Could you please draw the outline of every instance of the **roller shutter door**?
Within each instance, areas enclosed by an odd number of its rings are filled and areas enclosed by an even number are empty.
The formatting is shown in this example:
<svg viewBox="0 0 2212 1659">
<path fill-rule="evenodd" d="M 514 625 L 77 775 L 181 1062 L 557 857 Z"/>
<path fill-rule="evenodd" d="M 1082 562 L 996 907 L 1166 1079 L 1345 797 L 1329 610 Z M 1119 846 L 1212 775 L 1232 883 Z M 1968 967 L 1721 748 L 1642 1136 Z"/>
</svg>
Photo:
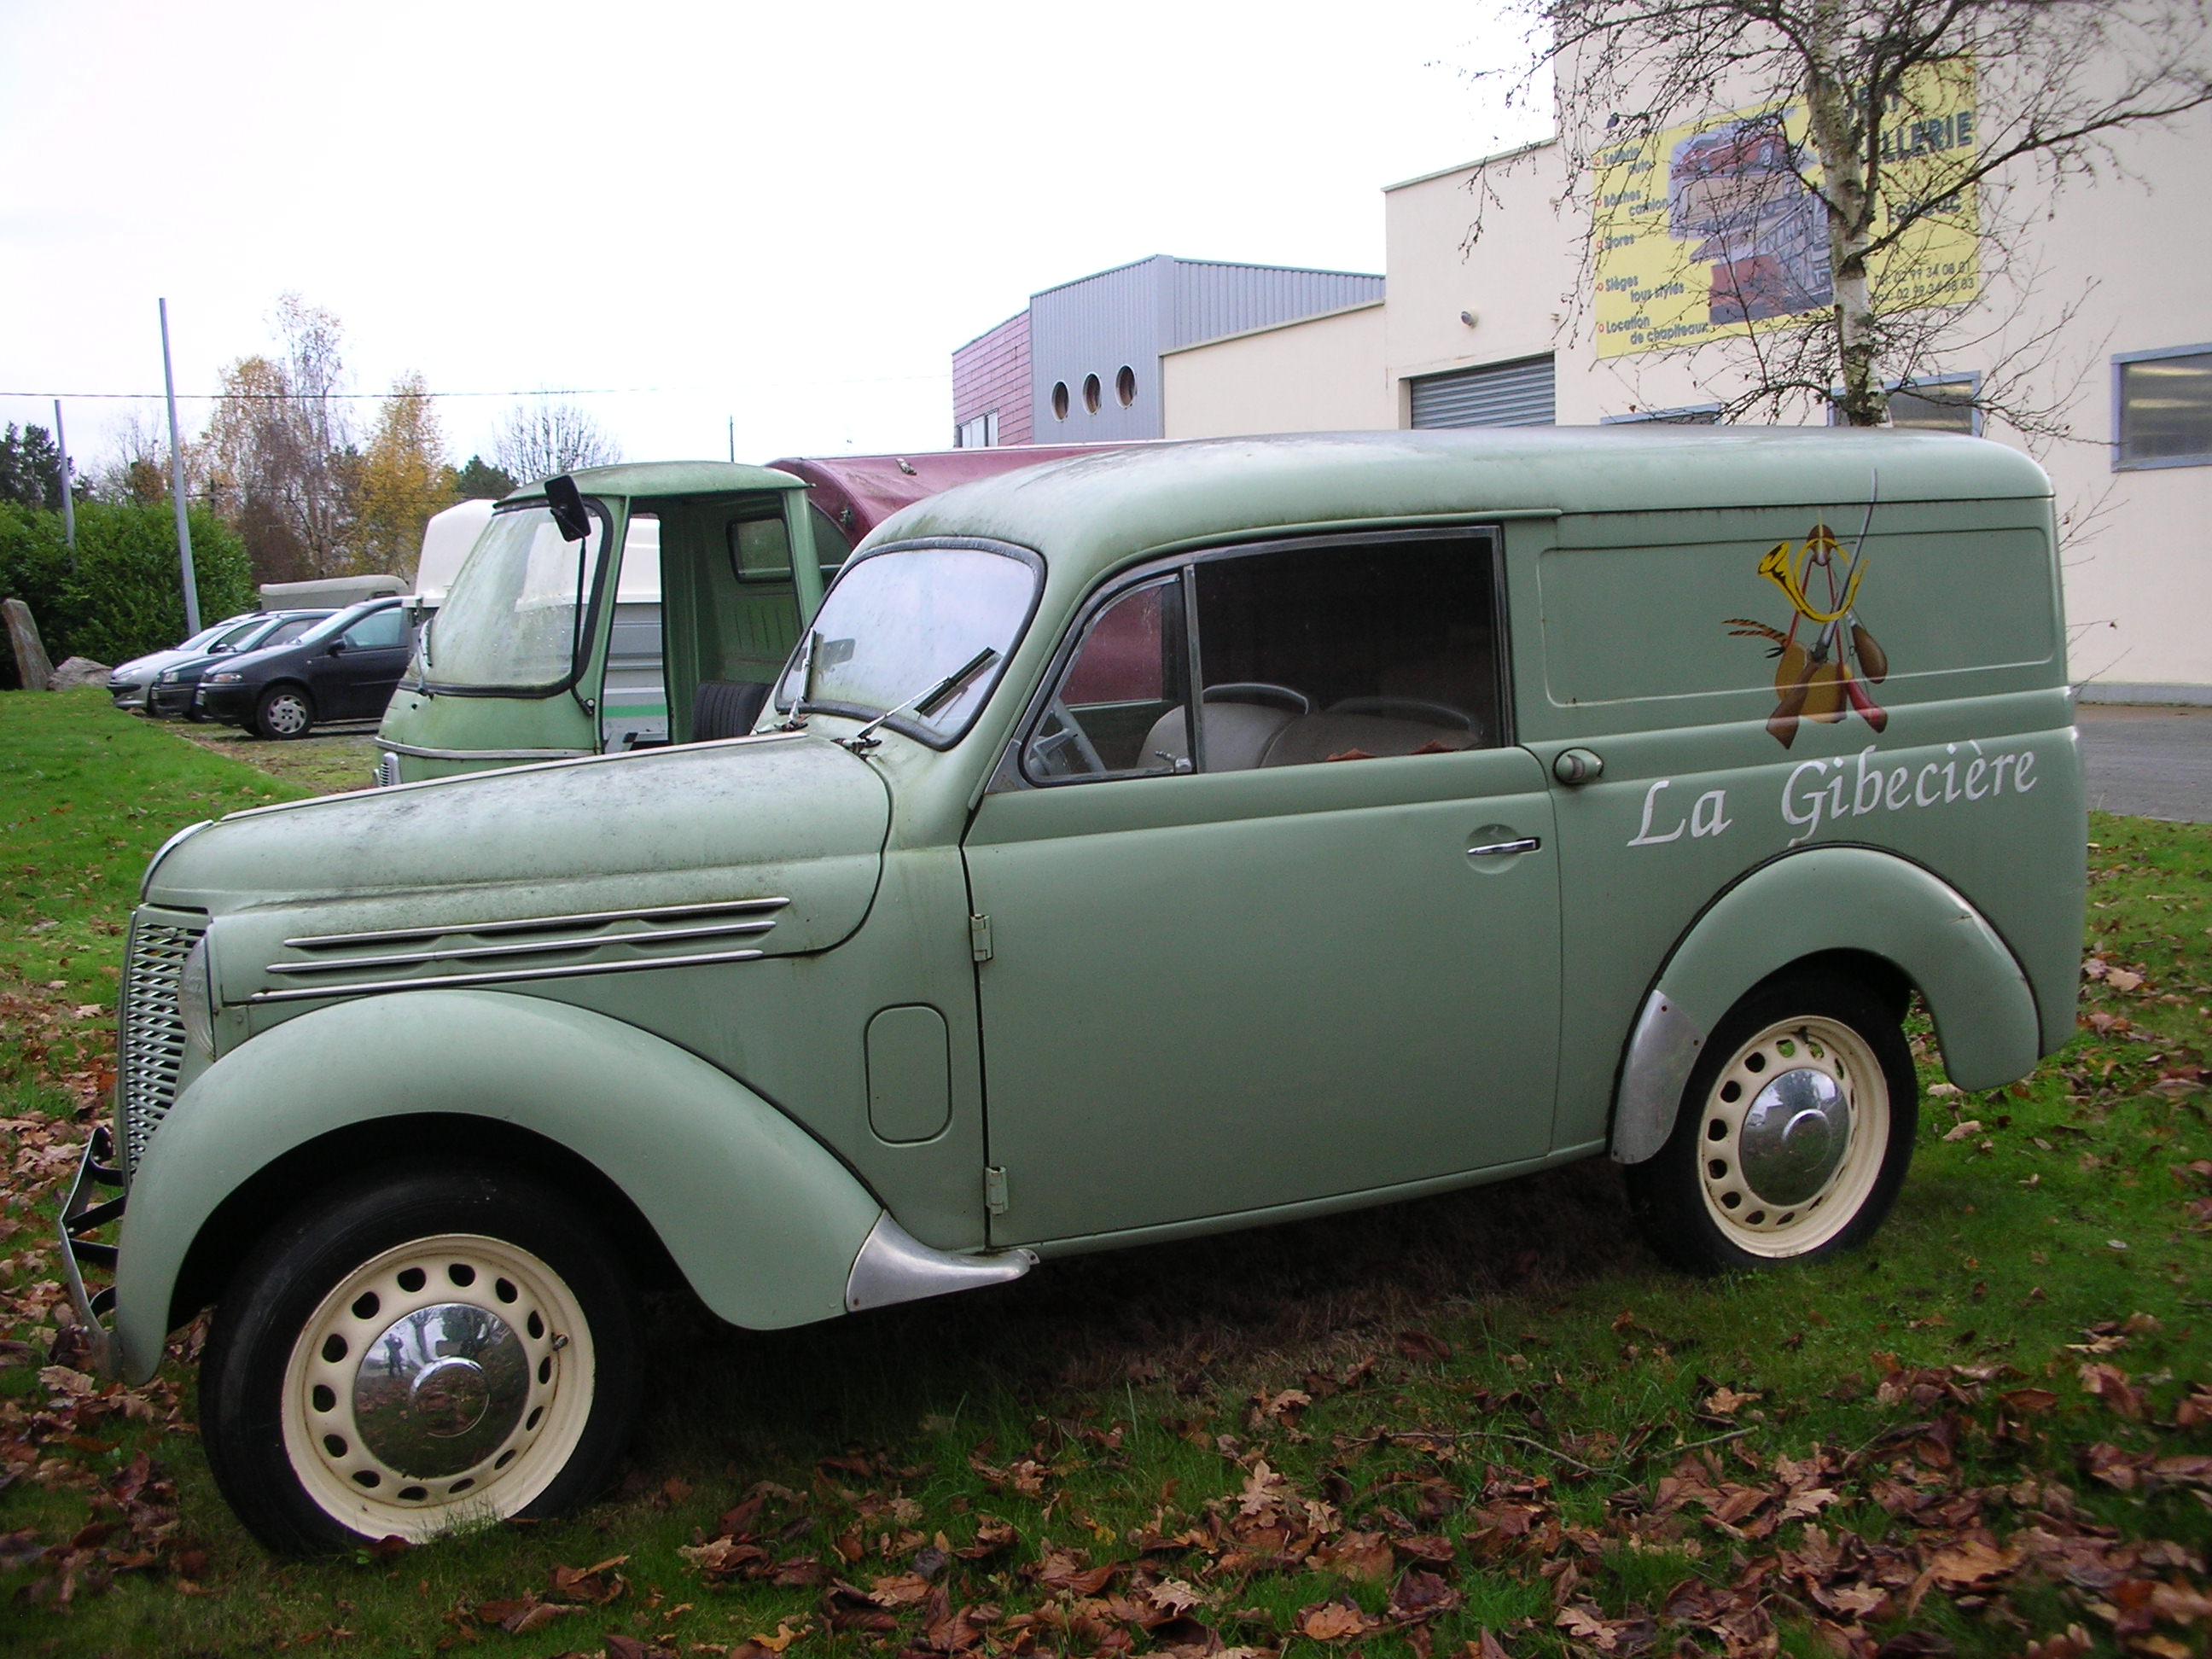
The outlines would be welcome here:
<svg viewBox="0 0 2212 1659">
<path fill-rule="evenodd" d="M 1414 428 L 1547 425 L 1555 423 L 1554 359 L 1550 355 L 1414 380 L 1411 383 L 1412 424 Z"/>
</svg>

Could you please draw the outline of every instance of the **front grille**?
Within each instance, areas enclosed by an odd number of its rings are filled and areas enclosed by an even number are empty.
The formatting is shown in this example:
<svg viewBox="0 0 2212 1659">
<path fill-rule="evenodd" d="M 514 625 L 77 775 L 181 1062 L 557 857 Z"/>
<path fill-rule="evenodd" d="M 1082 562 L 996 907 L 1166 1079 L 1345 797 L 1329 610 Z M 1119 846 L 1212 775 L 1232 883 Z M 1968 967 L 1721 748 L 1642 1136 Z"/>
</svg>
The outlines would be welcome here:
<svg viewBox="0 0 2212 1659">
<path fill-rule="evenodd" d="M 178 1007 L 182 963 L 201 930 L 155 921 L 140 914 L 132 919 L 118 1010 L 118 1137 L 126 1183 L 150 1138 L 173 1104 L 186 1037 Z"/>
</svg>

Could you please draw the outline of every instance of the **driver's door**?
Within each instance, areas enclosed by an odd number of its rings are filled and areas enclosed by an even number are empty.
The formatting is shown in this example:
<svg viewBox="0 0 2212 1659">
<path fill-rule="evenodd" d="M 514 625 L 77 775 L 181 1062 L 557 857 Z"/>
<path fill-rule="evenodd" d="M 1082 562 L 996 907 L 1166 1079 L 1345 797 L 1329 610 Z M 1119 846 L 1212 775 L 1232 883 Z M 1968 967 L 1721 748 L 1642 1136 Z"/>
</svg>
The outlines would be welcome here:
<svg viewBox="0 0 2212 1659">
<path fill-rule="evenodd" d="M 1534 756 L 1503 743 L 1495 639 L 1494 544 L 1468 537 L 1336 542 L 1255 552 L 1227 575 L 1200 564 L 1115 598 L 1088 618 L 972 824 L 965 849 L 975 911 L 987 917 L 992 956 L 979 967 L 990 1162 L 1005 1171 L 1005 1211 L 992 1223 L 994 1243 L 1036 1243 L 1181 1224 L 1419 1183 L 1539 1157 L 1547 1149 L 1559 1014 L 1557 879 L 1548 790 Z"/>
</svg>

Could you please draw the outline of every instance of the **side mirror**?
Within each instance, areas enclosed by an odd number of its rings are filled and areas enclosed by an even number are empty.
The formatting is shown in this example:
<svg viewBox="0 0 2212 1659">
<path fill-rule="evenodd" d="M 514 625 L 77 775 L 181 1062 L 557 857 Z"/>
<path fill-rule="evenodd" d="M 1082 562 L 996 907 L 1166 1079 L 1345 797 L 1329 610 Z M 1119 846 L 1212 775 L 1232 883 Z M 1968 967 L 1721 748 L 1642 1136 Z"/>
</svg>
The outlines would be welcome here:
<svg viewBox="0 0 2212 1659">
<path fill-rule="evenodd" d="M 589 514 L 573 478 L 566 474 L 546 479 L 544 485 L 549 509 L 563 538 L 571 542 L 582 542 L 589 536 L 591 526 Z"/>
<path fill-rule="evenodd" d="M 342 654 L 346 648 L 344 640 L 341 637 L 331 641 L 327 648 L 327 654 L 334 656 Z"/>
</svg>

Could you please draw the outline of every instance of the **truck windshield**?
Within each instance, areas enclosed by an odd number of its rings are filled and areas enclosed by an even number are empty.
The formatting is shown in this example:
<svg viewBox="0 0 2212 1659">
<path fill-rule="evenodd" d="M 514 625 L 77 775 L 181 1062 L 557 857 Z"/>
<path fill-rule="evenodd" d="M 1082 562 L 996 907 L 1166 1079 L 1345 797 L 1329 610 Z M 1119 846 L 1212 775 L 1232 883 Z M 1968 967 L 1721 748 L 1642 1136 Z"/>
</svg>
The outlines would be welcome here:
<svg viewBox="0 0 2212 1659">
<path fill-rule="evenodd" d="M 1021 557 L 977 547 L 890 549 L 848 563 L 822 605 L 809 640 L 802 640 L 777 688 L 776 708 L 787 712 L 804 697 L 805 708 L 872 719 L 922 694 L 988 648 L 998 652 L 997 659 L 931 710 L 901 714 L 889 722 L 940 748 L 957 740 L 987 701 L 1031 614 L 1040 573 Z"/>
<path fill-rule="evenodd" d="M 428 684 L 474 690 L 550 690 L 568 681 L 574 674 L 604 539 L 605 520 L 594 505 L 590 534 L 582 544 L 566 542 L 544 506 L 527 505 L 496 512 L 461 567 L 428 630 L 408 678 Z"/>
</svg>

